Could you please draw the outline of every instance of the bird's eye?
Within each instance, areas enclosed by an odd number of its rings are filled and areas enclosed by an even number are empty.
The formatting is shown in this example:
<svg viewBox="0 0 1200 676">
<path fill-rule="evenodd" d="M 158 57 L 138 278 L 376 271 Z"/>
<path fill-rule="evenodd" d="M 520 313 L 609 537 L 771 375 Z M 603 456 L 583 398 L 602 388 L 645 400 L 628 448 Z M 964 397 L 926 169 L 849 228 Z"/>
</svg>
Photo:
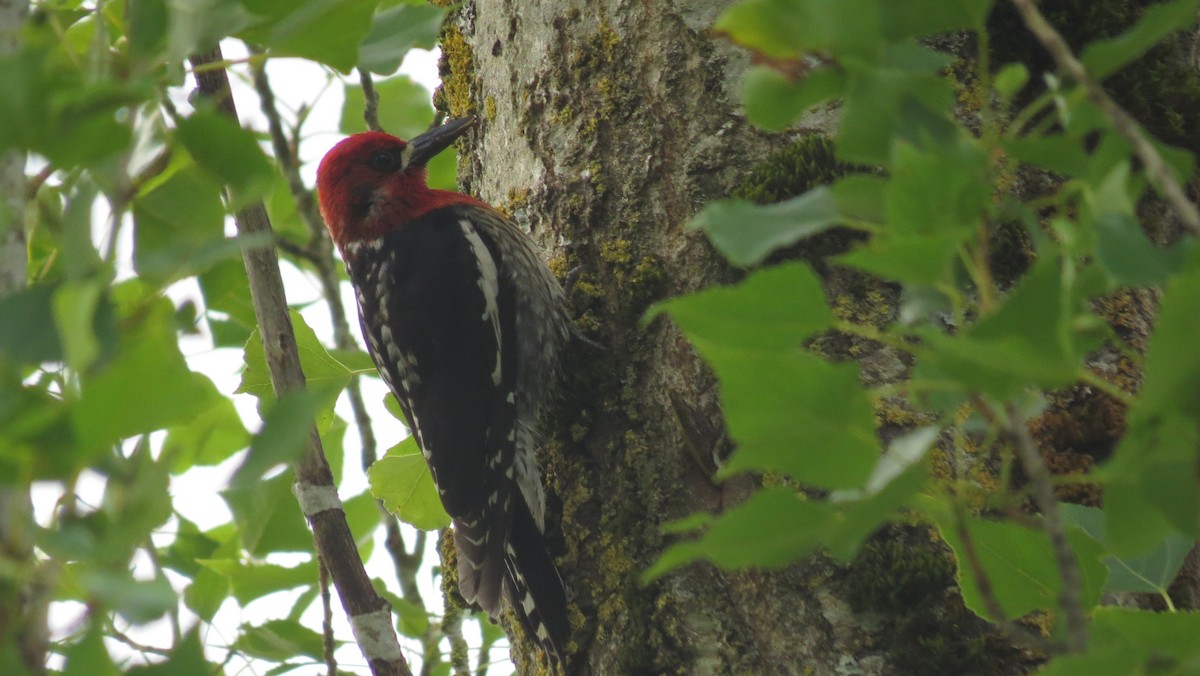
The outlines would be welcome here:
<svg viewBox="0 0 1200 676">
<path fill-rule="evenodd" d="M 396 154 L 389 150 L 377 150 L 371 156 L 369 162 L 371 167 L 377 170 L 386 172 L 395 170 L 399 168 L 399 162 Z"/>
</svg>

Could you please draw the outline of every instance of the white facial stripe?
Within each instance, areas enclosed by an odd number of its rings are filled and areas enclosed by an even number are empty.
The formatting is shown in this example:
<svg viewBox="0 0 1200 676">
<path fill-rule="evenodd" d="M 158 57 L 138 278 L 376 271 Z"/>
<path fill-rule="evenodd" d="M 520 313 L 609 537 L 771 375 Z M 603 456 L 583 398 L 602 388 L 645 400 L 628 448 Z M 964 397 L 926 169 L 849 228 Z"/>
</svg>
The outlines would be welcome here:
<svg viewBox="0 0 1200 676">
<path fill-rule="evenodd" d="M 498 309 L 498 273 L 495 260 L 469 220 L 461 219 L 460 226 L 475 256 L 479 273 L 478 285 L 484 297 L 485 307 L 481 319 L 490 321 L 494 334 L 496 345 L 495 365 L 492 374 L 493 384 L 499 385 L 501 381 L 501 334 Z"/>
</svg>

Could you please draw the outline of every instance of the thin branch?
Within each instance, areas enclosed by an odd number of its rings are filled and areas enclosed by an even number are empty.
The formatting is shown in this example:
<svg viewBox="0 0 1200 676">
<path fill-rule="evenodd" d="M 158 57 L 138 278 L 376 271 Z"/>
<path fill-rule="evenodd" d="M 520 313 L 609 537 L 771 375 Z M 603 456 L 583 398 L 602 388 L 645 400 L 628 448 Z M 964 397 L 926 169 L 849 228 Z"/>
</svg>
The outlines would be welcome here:
<svg viewBox="0 0 1200 676">
<path fill-rule="evenodd" d="M 493 644 L 485 642 L 480 649 L 477 660 L 476 667 L 475 676 L 486 676 L 491 664 L 490 652 Z"/>
<path fill-rule="evenodd" d="M 1077 558 L 1068 541 L 1055 494 L 1053 480 L 1030 433 L 1025 419 L 1016 405 L 1011 403 L 1006 406 L 1007 421 L 1010 433 L 1015 440 L 1017 453 L 1033 488 L 1032 496 L 1042 516 L 1043 527 L 1049 537 L 1061 578 L 1060 602 L 1066 617 L 1068 649 L 1073 652 L 1082 652 L 1086 650 L 1088 639 L 1087 625 L 1082 600 L 1082 578 Z"/>
<path fill-rule="evenodd" d="M 148 537 L 142 548 L 152 563 L 157 578 L 168 581 L 166 574 L 157 550 L 152 540 Z M 168 616 L 172 634 L 173 645 L 178 646 L 182 640 L 182 633 L 178 603 L 171 608 Z"/>
<path fill-rule="evenodd" d="M 322 632 L 324 640 L 323 654 L 328 676 L 337 676 L 337 662 L 334 654 L 335 648 L 334 634 L 332 624 L 332 607 L 329 583 L 329 571 L 323 559 L 318 559 L 319 565 L 319 589 L 322 605 Z"/>
<path fill-rule="evenodd" d="M 319 435 L 314 425 L 309 431 L 309 449 L 295 464 L 295 491 L 312 529 L 318 554 L 331 574 L 343 607 L 355 632 L 355 637 L 374 675 L 411 674 L 400 648 L 387 603 L 374 589 L 364 567 L 333 484 L 332 474 L 324 456 Z M 304 390 L 305 381 L 291 324 L 275 247 L 244 247 L 243 253 L 256 319 L 261 333 L 272 383 L 277 396 Z M 225 69 L 213 66 L 223 60 L 219 46 L 209 53 L 190 57 L 200 93 L 215 103 L 219 110 L 237 121 L 237 114 Z M 235 213 L 235 223 L 240 237 L 273 238 L 272 229 L 263 204 L 258 201 Z"/>
<path fill-rule="evenodd" d="M 381 129 L 378 118 L 378 113 L 379 99 L 378 94 L 374 87 L 370 73 L 360 68 L 359 70 L 360 80 L 364 96 L 364 120 L 368 129 L 372 131 L 380 131 Z"/>
<path fill-rule="evenodd" d="M 359 350 L 352 335 L 346 309 L 341 299 L 339 282 L 335 269 L 338 262 L 315 201 L 301 178 L 298 158 L 292 150 L 299 135 L 298 125 L 290 141 L 286 134 L 264 66 L 260 61 L 253 69 L 253 78 L 264 115 L 267 119 L 274 149 L 301 218 L 309 228 L 311 235 L 309 246 L 302 247 L 278 237 L 279 247 L 312 263 L 328 304 L 336 348 L 344 350 Z M 385 548 L 392 560 L 404 599 L 421 608 L 425 606 L 416 578 L 424 559 L 425 534 L 419 531 L 413 553 L 408 553 L 397 521 L 380 500 L 375 500 L 386 530 Z M 365 474 L 378 457 L 377 443 L 363 397 L 359 379 L 355 376 L 346 388 L 361 446 L 361 467 Z M 432 623 L 422 637 L 424 665 L 439 662 L 441 633 L 439 627 Z M 367 75 L 367 101 L 378 101 Z"/>
<path fill-rule="evenodd" d="M 955 534 L 961 543 L 977 589 L 987 611 L 997 626 L 1017 643 L 1034 650 L 1048 654 L 1059 652 L 1056 645 L 1034 634 L 1007 618 L 995 594 L 989 577 L 983 565 L 966 524 L 966 512 L 960 500 L 954 500 Z"/>
<path fill-rule="evenodd" d="M 1028 28 L 1051 55 L 1057 65 L 1069 74 L 1084 87 L 1089 99 L 1094 103 L 1112 124 L 1115 130 L 1131 144 L 1136 155 L 1143 163 L 1149 176 L 1181 219 L 1185 227 L 1194 235 L 1200 235 L 1200 211 L 1188 198 L 1182 186 L 1136 120 L 1112 99 L 1097 80 L 1091 77 L 1083 63 L 1073 54 L 1068 44 L 1038 9 L 1032 0 L 1011 0 Z"/>
<path fill-rule="evenodd" d="M 138 642 L 117 628 L 114 623 L 109 623 L 107 631 L 111 637 L 123 643 L 134 650 L 144 654 L 160 656 L 169 656 L 173 653 L 171 649 L 159 648 Z"/>
<path fill-rule="evenodd" d="M 452 602 L 443 585 L 443 597 L 444 605 L 443 618 L 441 623 L 442 631 L 449 641 L 451 646 L 449 656 L 452 669 L 455 676 L 471 676 L 470 664 L 468 654 L 468 647 L 463 635 L 462 628 L 463 609 Z"/>
<path fill-rule="evenodd" d="M 955 532 L 962 545 L 964 552 L 978 591 L 985 608 L 994 621 L 1001 625 L 1006 625 L 1009 621 L 1006 614 L 995 595 L 990 579 L 982 563 L 966 525 L 967 520 L 961 501 L 955 499 Z"/>
</svg>

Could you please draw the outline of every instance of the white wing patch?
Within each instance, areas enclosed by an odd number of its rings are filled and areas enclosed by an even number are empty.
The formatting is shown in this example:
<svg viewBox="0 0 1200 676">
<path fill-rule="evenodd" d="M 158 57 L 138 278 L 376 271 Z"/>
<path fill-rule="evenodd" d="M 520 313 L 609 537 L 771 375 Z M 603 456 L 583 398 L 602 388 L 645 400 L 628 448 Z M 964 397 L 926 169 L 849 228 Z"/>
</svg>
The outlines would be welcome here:
<svg viewBox="0 0 1200 676">
<path fill-rule="evenodd" d="M 493 384 L 499 385 L 501 381 L 501 332 L 499 320 L 498 305 L 499 284 L 497 267 L 493 257 L 469 220 L 461 218 L 460 226 L 476 258 L 479 274 L 478 285 L 484 296 L 485 306 L 481 319 L 490 321 L 494 333 L 496 345 L 495 365 L 492 374 Z"/>
</svg>

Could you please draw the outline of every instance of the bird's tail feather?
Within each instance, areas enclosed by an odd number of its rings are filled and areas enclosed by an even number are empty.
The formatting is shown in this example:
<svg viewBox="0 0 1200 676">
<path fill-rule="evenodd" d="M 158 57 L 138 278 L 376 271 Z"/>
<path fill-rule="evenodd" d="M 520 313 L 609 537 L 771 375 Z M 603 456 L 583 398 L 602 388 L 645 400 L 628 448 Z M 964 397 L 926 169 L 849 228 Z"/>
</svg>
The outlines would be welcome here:
<svg viewBox="0 0 1200 676">
<path fill-rule="evenodd" d="M 541 533 L 523 501 L 518 500 L 514 510 L 510 536 L 505 558 L 507 571 L 507 592 L 510 603 L 528 635 L 540 644 L 553 659 L 563 666 L 570 634 L 570 625 L 567 615 L 565 587 Z"/>
</svg>

